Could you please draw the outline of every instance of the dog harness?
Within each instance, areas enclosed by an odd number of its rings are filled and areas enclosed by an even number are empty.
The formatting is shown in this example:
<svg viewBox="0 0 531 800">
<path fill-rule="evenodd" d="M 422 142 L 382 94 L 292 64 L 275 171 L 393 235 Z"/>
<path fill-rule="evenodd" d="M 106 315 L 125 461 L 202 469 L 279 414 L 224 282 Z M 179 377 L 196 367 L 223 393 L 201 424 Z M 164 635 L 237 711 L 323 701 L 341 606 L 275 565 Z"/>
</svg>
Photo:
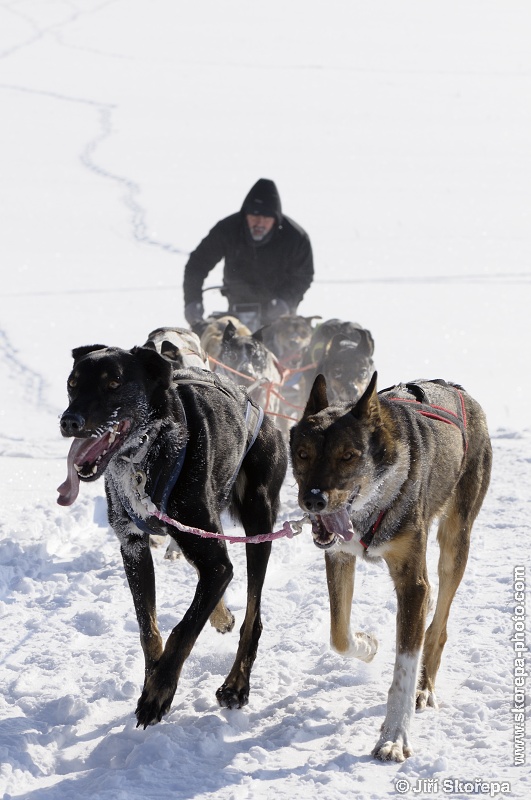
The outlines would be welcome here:
<svg viewBox="0 0 531 800">
<path fill-rule="evenodd" d="M 427 381 L 416 381 L 397 385 L 381 391 L 377 394 L 385 399 L 401 403 L 410 403 L 414 410 L 426 417 L 452 425 L 458 428 L 462 434 L 465 453 L 468 447 L 466 412 L 462 392 L 462 387 L 448 383 L 440 378 Z M 444 390 L 452 395 L 454 399 L 454 410 L 431 402 L 426 389 L 426 384 L 433 384 L 440 389 Z"/>
<path fill-rule="evenodd" d="M 457 427 L 462 435 L 465 454 L 468 448 L 467 425 L 466 412 L 461 387 L 448 383 L 440 378 L 428 381 L 417 381 L 398 385 L 379 391 L 378 395 L 393 402 L 413 404 L 410 407 L 423 416 L 433 420 L 443 422 Z M 426 383 L 433 384 L 452 393 L 455 399 L 455 410 L 430 403 L 428 393 L 425 388 Z M 379 514 L 375 522 L 360 540 L 360 544 L 366 549 L 370 546 L 387 510 L 383 510 Z"/>
<path fill-rule="evenodd" d="M 233 474 L 228 482 L 223 494 L 224 499 L 228 497 L 237 477 L 244 459 L 254 444 L 261 428 L 264 416 L 264 410 L 248 397 L 245 410 L 245 422 L 247 429 L 247 441 L 245 449 Z M 179 478 L 186 457 L 187 445 L 183 445 L 177 456 L 168 475 L 164 476 L 163 469 L 152 480 L 151 496 L 155 496 L 157 490 L 163 485 L 158 511 L 161 515 L 166 516 L 168 500 Z M 120 499 L 131 521 L 144 533 L 158 533 L 159 531 L 155 522 L 139 516 L 125 497 L 120 492 Z M 210 388 L 214 386 L 224 392 L 233 399 L 233 395 L 226 389 L 216 376 L 212 375 L 212 380 L 197 378 L 175 378 L 173 383 L 177 385 L 202 385 Z M 185 426 L 187 427 L 186 413 L 180 397 L 176 393 L 176 398 L 180 404 Z M 148 501 L 153 504 L 151 498 L 147 497 Z"/>
</svg>

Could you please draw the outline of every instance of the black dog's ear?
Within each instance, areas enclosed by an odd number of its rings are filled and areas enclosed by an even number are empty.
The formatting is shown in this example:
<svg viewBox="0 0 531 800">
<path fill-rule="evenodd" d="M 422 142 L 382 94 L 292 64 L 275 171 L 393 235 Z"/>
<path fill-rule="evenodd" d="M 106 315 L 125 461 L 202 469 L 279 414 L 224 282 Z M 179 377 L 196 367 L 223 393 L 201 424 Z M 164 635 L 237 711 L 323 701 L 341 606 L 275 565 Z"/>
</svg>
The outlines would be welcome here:
<svg viewBox="0 0 531 800">
<path fill-rule="evenodd" d="M 252 335 L 252 338 L 256 341 L 263 343 L 263 328 L 256 330 Z"/>
<path fill-rule="evenodd" d="M 107 349 L 107 346 L 102 344 L 91 345 L 83 346 L 76 348 L 72 350 L 72 356 L 75 362 L 76 362 L 83 357 L 88 354 L 92 352 L 104 349 Z"/>
<path fill-rule="evenodd" d="M 233 339 L 237 333 L 236 328 L 233 323 L 229 321 L 226 326 L 223 333 L 223 337 L 222 341 L 227 342 Z"/>
<path fill-rule="evenodd" d="M 170 388 L 173 372 L 173 367 L 169 360 L 154 350 L 148 347 L 135 347 L 130 352 L 135 356 L 142 366 L 148 379 L 156 383 L 161 384 L 164 389 Z"/>
<path fill-rule="evenodd" d="M 377 377 L 377 372 L 375 371 L 372 376 L 371 380 L 364 393 L 353 408 L 350 413 L 358 419 L 364 418 L 376 421 L 380 419 L 380 405 L 376 389 Z"/>
<path fill-rule="evenodd" d="M 359 346 L 361 354 L 371 357 L 374 353 L 374 340 L 370 331 L 366 329 L 360 329 L 360 342 Z"/>
<path fill-rule="evenodd" d="M 326 385 L 326 380 L 323 374 L 318 374 L 315 379 L 304 411 L 303 418 L 317 413 L 324 409 L 329 405 L 328 401 Z"/>
</svg>

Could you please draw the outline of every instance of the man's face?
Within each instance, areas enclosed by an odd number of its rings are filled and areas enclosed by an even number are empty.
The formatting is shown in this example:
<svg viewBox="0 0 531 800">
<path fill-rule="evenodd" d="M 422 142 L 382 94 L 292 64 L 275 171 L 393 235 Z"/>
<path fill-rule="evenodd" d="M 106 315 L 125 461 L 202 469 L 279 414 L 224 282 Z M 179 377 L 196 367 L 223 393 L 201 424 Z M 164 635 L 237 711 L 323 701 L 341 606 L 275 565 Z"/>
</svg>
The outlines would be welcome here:
<svg viewBox="0 0 531 800">
<path fill-rule="evenodd" d="M 260 241 L 273 229 L 275 222 L 275 218 L 268 216 L 246 214 L 246 219 L 253 241 Z"/>
</svg>

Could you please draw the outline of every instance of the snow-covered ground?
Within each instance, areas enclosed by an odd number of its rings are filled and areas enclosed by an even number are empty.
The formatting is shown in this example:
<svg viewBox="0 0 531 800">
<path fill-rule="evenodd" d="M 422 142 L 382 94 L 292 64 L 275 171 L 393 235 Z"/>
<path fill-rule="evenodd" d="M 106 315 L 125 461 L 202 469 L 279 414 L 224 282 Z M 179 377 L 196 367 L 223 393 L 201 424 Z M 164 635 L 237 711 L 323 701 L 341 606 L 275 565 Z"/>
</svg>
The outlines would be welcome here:
<svg viewBox="0 0 531 800">
<path fill-rule="evenodd" d="M 531 170 L 531 8 L 526 0 L 404 1 L 273 0 L 262 6 L 240 0 L 173 3 L 168 0 L 11 0 L 0 3 L 0 215 L 2 270 L 0 289 L 0 486 L 0 796 L 33 800 L 169 798 L 373 798 L 434 795 L 464 798 L 508 781 L 514 798 L 531 796 L 529 768 L 515 764 L 515 614 L 520 568 L 529 583 L 531 436 L 526 399 L 530 396 Z M 183 324 L 181 280 L 187 254 L 218 219 L 236 210 L 258 176 L 276 180 L 286 212 L 308 229 L 315 249 L 316 279 L 300 311 L 357 320 L 373 331 L 381 386 L 421 376 L 458 380 L 483 403 L 488 415 L 495 456 L 492 486 L 475 528 L 470 564 L 455 601 L 438 686 L 441 709 L 416 715 L 413 729 L 414 755 L 402 765 L 376 763 L 369 755 L 383 717 L 393 667 L 395 599 L 385 565 L 359 564 L 354 612 L 357 627 L 375 632 L 382 646 L 371 665 L 345 660 L 329 650 L 327 601 L 323 563 L 309 536 L 276 542 L 266 582 L 263 637 L 253 673 L 250 705 L 240 711 L 220 711 L 213 695 L 231 664 L 238 636 L 205 629 L 185 666 L 171 713 L 161 725 L 136 731 L 133 713 L 143 669 L 134 614 L 116 540 L 107 525 L 102 483 L 84 486 L 73 508 L 58 507 L 55 488 L 65 478 L 67 444 L 59 435 L 57 417 L 66 404 L 65 384 L 72 347 L 95 342 L 131 347 L 158 325 Z M 165 561 L 156 553 L 161 628 L 167 633 L 188 606 L 196 575 L 185 563 Z M 244 550 L 229 546 L 237 573 L 227 595 L 239 627 L 245 602 Z M 284 487 L 281 520 L 299 516 L 292 477 Z M 428 555 L 432 584 L 437 584 L 435 543 Z M 209 310 L 224 307 L 216 291 L 205 295 Z"/>
</svg>

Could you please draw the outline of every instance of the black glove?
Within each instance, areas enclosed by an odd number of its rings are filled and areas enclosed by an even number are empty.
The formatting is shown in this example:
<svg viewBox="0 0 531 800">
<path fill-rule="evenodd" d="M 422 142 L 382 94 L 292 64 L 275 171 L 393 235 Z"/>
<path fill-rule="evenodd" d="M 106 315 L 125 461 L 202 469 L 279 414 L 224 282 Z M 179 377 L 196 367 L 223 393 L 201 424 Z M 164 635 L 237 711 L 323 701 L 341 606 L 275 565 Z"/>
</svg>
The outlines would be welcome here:
<svg viewBox="0 0 531 800">
<path fill-rule="evenodd" d="M 266 308 L 266 317 L 269 322 L 271 322 L 284 315 L 288 315 L 291 313 L 288 304 L 283 300 L 279 298 L 271 299 Z"/>
<path fill-rule="evenodd" d="M 203 306 L 201 302 L 193 302 L 186 305 L 184 310 L 185 318 L 188 323 L 191 327 L 203 320 L 204 310 Z"/>
</svg>

